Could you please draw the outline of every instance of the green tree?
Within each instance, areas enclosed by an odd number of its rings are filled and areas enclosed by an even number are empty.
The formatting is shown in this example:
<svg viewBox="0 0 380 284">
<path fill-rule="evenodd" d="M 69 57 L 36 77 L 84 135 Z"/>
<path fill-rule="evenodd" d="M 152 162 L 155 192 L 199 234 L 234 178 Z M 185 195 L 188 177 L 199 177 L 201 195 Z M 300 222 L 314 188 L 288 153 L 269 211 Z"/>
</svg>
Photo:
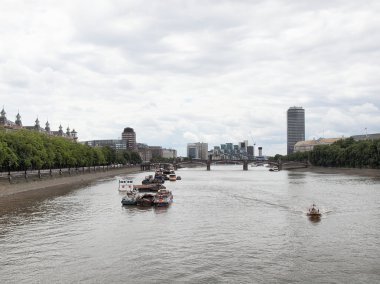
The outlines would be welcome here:
<svg viewBox="0 0 380 284">
<path fill-rule="evenodd" d="M 138 164 L 142 163 L 142 160 L 140 156 L 137 152 L 131 152 L 131 156 L 130 160 L 131 158 L 130 162 L 133 164 Z"/>
</svg>

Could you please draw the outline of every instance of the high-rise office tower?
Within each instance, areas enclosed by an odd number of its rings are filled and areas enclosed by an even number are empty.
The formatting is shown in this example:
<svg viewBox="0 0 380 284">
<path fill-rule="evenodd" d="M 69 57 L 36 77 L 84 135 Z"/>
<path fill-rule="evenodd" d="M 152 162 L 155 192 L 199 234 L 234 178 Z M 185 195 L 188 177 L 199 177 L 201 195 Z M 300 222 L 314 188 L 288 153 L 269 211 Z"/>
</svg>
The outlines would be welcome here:
<svg viewBox="0 0 380 284">
<path fill-rule="evenodd" d="M 299 141 L 304 141 L 305 139 L 305 110 L 301 107 L 290 107 L 287 112 L 287 153 L 288 155 L 294 152 L 294 145 Z"/>
<path fill-rule="evenodd" d="M 136 142 L 136 134 L 133 129 L 134 128 L 126 127 L 128 128 L 124 128 L 124 130 L 122 134 L 122 140 L 126 140 L 127 142 L 127 148 L 130 150 L 135 150 L 137 149 Z"/>
</svg>

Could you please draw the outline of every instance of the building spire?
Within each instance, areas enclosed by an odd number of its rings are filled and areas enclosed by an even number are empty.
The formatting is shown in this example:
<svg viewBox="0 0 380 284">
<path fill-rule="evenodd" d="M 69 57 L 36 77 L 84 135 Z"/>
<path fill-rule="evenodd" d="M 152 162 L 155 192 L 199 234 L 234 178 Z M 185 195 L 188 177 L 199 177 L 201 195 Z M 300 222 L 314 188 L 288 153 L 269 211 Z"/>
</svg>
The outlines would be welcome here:
<svg viewBox="0 0 380 284">
<path fill-rule="evenodd" d="M 48 121 L 48 119 L 45 125 L 45 130 L 48 132 L 50 132 L 50 125 Z"/>
<path fill-rule="evenodd" d="M 34 125 L 35 130 L 38 130 L 39 132 L 40 128 L 40 123 L 38 117 L 38 115 L 35 121 L 35 127 Z"/>
<path fill-rule="evenodd" d="M 22 123 L 20 114 L 19 113 L 19 109 L 18 112 L 16 116 L 16 119 L 15 124 L 21 127 L 22 127 Z"/>
<path fill-rule="evenodd" d="M 63 136 L 63 133 L 62 126 L 60 123 L 59 128 L 58 135 L 61 136 Z"/>
<path fill-rule="evenodd" d="M 4 104 L 1 112 L 1 117 L 4 118 L 6 117 L 6 113 L 4 109 Z"/>
</svg>

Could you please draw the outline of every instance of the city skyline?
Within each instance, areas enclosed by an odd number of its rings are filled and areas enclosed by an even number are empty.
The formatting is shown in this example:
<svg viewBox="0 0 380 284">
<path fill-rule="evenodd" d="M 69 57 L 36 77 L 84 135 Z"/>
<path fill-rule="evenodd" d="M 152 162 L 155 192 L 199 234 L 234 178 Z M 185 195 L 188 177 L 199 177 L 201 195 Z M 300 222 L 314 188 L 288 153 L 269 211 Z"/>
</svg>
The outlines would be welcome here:
<svg viewBox="0 0 380 284">
<path fill-rule="evenodd" d="M 118 139 L 121 135 L 120 130 L 128 125 L 134 128 L 139 142 L 177 149 L 179 156 L 186 156 L 186 143 L 203 141 L 211 145 L 219 145 L 226 141 L 240 141 L 244 138 L 263 147 L 268 155 L 287 154 L 286 111 L 290 106 L 301 106 L 307 111 L 305 139 L 324 137 L 338 137 L 380 132 L 379 55 L 380 36 L 375 32 L 380 26 L 376 16 L 380 11 L 380 4 L 376 1 L 366 1 L 366 6 L 356 1 L 332 1 L 324 3 L 306 3 L 302 1 L 232 1 L 184 2 L 162 1 L 158 3 L 125 1 L 79 1 L 51 2 L 39 0 L 31 2 L 17 1 L 0 3 L 1 44 L 0 51 L 0 97 L 9 118 L 12 122 L 19 111 L 24 125 L 33 125 L 37 116 L 41 122 L 49 121 L 51 129 L 58 129 L 61 122 L 76 128 L 80 141 L 100 139 Z"/>
<path fill-rule="evenodd" d="M 287 150 L 293 149 L 296 142 L 307 142 L 304 137 L 305 129 L 305 110 L 301 107 L 290 107 L 287 111 L 287 122 L 288 126 L 287 145 Z M 142 145 L 145 147 L 157 147 L 155 146 L 149 146 L 145 143 L 141 141 L 136 141 L 136 134 L 133 128 L 129 127 L 125 127 L 120 137 L 116 138 L 113 137 L 105 139 L 92 139 L 87 141 L 81 140 L 79 142 L 93 146 L 102 144 L 108 145 L 112 142 L 115 149 L 125 149 L 140 151 L 137 147 L 137 144 Z M 78 140 L 77 133 L 74 128 L 72 131 L 68 132 L 70 129 L 68 125 L 66 133 L 62 131 L 63 127 L 60 123 L 59 131 L 52 131 L 50 129 L 50 125 L 49 121 L 46 121 L 46 127 L 40 127 L 38 117 L 36 118 L 34 126 L 28 126 L 22 125 L 22 120 L 19 111 L 16 116 L 16 122 L 10 120 L 6 113 L 4 106 L 2 110 L 2 115 L 8 122 L 10 128 L 18 129 L 18 123 L 22 126 L 20 127 L 30 130 L 36 130 L 35 128 L 38 122 L 40 131 L 45 132 L 47 127 L 49 127 L 49 132 L 51 131 L 51 134 L 60 132 L 70 136 L 74 135 L 76 140 Z M 302 131 L 299 134 L 294 136 L 299 136 L 298 140 L 293 138 L 289 140 L 289 111 L 295 111 L 302 110 Z M 257 152 L 261 149 L 262 152 L 263 147 L 256 144 L 251 135 L 251 143 L 248 139 L 241 142 L 227 142 L 216 145 L 209 145 L 207 150 L 212 152 L 216 147 L 220 147 L 224 144 L 230 144 L 234 147 L 241 148 L 241 144 L 245 145 L 245 151 L 247 151 L 247 147 L 251 147 L 250 151 L 252 151 L 252 156 L 262 156 L 262 154 L 255 154 L 256 152 L 255 146 L 257 146 Z M 359 140 L 368 137 L 378 137 L 380 133 L 368 133 L 365 128 L 366 133 L 348 136 L 345 138 L 354 137 Z M 185 154 L 178 156 L 181 157 L 189 157 L 189 144 L 203 144 L 208 145 L 208 142 L 201 142 L 187 142 Z M 118 143 L 123 140 L 128 141 L 129 146 L 122 147 Z M 165 146 L 159 146 L 166 150 L 172 151 L 173 150 L 177 152 L 178 149 L 171 149 L 173 148 L 166 149 Z M 294 123 L 301 118 L 299 116 L 295 121 L 293 116 L 292 123 Z M 340 137 L 336 137 L 326 139 L 335 139 L 344 138 L 344 136 Z M 0 122 L 0 126 L 6 126 L 7 123 Z M 319 137 L 319 139 L 323 139 L 327 137 Z M 297 129 L 293 127 L 293 132 Z M 268 154 L 263 156 L 272 156 Z M 292 140 L 290 144 L 288 142 Z M 287 154 L 291 154 L 288 151 Z M 281 154 L 280 152 L 275 154 Z M 315 140 L 314 136 L 313 140 Z"/>
</svg>

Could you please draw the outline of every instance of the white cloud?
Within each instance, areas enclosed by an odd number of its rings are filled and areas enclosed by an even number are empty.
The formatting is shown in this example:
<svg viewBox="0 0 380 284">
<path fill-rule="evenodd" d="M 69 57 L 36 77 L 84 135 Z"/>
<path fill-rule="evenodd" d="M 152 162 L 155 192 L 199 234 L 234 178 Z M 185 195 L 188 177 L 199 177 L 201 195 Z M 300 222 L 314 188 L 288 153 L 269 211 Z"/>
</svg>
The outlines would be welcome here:
<svg viewBox="0 0 380 284">
<path fill-rule="evenodd" d="M 199 142 L 199 139 L 197 135 L 193 133 L 189 132 L 185 132 L 184 134 L 183 132 L 183 138 L 184 138 L 190 142 L 188 143 L 192 143 Z"/>
<path fill-rule="evenodd" d="M 361 105 L 355 106 L 354 106 L 349 109 L 350 111 L 351 112 L 355 114 L 375 114 L 375 115 L 379 113 L 379 108 L 372 103 L 366 103 Z"/>
<path fill-rule="evenodd" d="M 276 1 L 133 1 L 25 1 L 2 1 L 0 8 L 0 97 L 11 120 L 19 110 L 25 125 L 32 125 L 37 115 L 42 123 L 47 118 L 54 129 L 60 124 L 77 129 L 80 140 L 118 138 L 124 127 L 134 127 L 139 142 L 175 148 L 184 155 L 187 143 L 202 140 L 211 146 L 253 138 L 269 154 L 286 151 L 286 109 L 295 105 L 305 107 L 307 137 L 327 135 L 351 135 L 361 133 L 365 127 L 372 132 L 379 132 L 380 84 L 378 78 L 380 62 L 380 38 L 378 34 L 380 5 L 379 1 L 366 1 L 366 6 L 356 1 L 305 2 L 300 0 Z"/>
</svg>

